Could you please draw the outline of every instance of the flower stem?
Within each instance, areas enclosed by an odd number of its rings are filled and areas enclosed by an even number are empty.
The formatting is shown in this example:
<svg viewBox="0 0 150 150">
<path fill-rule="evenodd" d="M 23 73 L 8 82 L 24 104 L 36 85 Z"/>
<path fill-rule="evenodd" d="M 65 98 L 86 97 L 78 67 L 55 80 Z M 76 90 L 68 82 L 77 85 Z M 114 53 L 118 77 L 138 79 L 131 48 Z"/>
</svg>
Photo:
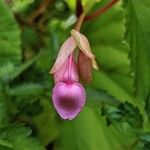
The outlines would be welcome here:
<svg viewBox="0 0 150 150">
<path fill-rule="evenodd" d="M 112 6 L 118 2 L 120 0 L 110 0 L 112 1 L 105 6 L 97 10 L 93 13 L 90 15 L 85 17 L 85 21 L 89 21 L 93 19 L 94 19 L 102 14 L 112 7 Z"/>
<path fill-rule="evenodd" d="M 79 17 L 83 11 L 81 0 L 76 0 L 76 16 Z"/>
<path fill-rule="evenodd" d="M 84 21 L 85 15 L 84 11 L 83 14 L 82 12 L 78 19 L 74 29 L 78 31 L 80 31 L 80 29 Z"/>
<path fill-rule="evenodd" d="M 94 19 L 102 14 L 108 10 L 115 4 L 120 0 L 113 0 L 105 6 L 95 11 L 95 12 L 88 16 L 87 15 L 86 17 L 84 12 L 81 13 L 79 17 L 75 26 L 75 30 L 80 31 L 80 29 L 84 21 L 92 21 L 90 20 Z"/>
</svg>

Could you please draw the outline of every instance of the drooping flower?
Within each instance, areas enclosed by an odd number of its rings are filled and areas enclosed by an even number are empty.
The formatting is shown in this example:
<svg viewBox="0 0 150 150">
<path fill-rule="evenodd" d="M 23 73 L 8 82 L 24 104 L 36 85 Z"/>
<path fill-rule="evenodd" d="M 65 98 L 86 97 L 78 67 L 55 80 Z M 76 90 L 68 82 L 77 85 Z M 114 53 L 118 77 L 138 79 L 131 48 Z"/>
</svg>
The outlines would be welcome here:
<svg viewBox="0 0 150 150">
<path fill-rule="evenodd" d="M 92 77 L 91 78 L 92 75 L 91 70 L 92 66 L 96 69 L 98 69 L 95 59 L 95 56 L 92 54 L 89 43 L 86 37 L 77 31 L 72 29 L 71 33 L 71 37 L 70 37 L 63 43 L 62 47 L 61 47 L 56 60 L 50 72 L 50 73 L 54 75 L 55 87 L 53 88 L 52 99 L 53 104 L 55 108 L 58 113 L 63 119 L 67 119 L 71 120 L 75 118 L 82 109 L 85 104 L 86 98 L 86 93 L 84 88 L 79 82 L 79 73 L 85 82 L 90 82 Z M 78 47 L 80 51 L 79 54 L 77 62 L 74 58 L 74 54 L 73 53 L 76 47 Z"/>
</svg>

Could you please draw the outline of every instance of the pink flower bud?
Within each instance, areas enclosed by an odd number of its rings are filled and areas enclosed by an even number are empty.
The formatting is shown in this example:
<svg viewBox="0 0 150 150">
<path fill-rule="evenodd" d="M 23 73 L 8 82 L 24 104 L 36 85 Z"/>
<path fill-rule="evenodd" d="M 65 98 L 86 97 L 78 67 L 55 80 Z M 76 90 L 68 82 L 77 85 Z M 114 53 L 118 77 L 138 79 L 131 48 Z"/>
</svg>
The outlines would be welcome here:
<svg viewBox="0 0 150 150">
<path fill-rule="evenodd" d="M 82 85 L 78 83 L 73 83 L 69 84 L 61 82 L 58 82 L 53 89 L 52 97 L 52 101 L 54 106 L 58 113 L 63 119 L 67 119 L 71 120 L 75 118 L 81 110 L 85 103 L 86 98 L 86 94 L 84 89 Z"/>
</svg>

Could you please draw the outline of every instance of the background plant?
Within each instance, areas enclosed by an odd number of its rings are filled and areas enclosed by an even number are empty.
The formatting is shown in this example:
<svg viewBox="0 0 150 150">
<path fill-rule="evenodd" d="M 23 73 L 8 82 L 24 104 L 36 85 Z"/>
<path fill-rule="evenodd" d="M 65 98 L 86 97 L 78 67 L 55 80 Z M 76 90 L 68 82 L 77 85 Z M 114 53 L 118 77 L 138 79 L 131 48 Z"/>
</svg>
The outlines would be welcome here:
<svg viewBox="0 0 150 150">
<path fill-rule="evenodd" d="M 150 150 L 150 126 L 149 122 L 150 114 L 150 83 L 149 79 L 150 75 L 150 46 L 149 42 L 150 36 L 149 20 L 150 16 L 150 0 L 121 0 L 108 10 L 93 17 L 87 17 L 82 25 L 81 32 L 87 36 L 100 68 L 99 72 L 94 71 L 92 84 L 86 85 L 87 97 L 87 102 L 85 108 L 75 120 L 71 121 L 64 121 L 59 118 L 54 109 L 51 103 L 51 93 L 53 85 L 53 79 L 48 73 L 54 62 L 59 49 L 61 45 L 68 36 L 76 21 L 76 16 L 79 16 L 81 12 L 81 1 L 67 0 L 1 0 L 0 3 L 0 95 L 0 150 L 42 150 L 47 149 L 70 150 L 112 150 L 121 149 Z M 112 1 L 106 0 L 82 0 L 83 9 L 88 16 L 100 8 L 104 8 Z"/>
</svg>

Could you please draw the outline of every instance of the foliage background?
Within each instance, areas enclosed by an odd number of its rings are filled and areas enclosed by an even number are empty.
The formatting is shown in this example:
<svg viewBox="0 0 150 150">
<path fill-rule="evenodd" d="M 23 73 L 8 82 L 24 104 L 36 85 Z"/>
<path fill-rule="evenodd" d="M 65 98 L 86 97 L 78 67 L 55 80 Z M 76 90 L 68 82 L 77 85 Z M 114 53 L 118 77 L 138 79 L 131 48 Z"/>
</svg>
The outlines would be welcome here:
<svg viewBox="0 0 150 150">
<path fill-rule="evenodd" d="M 150 114 L 150 42 L 149 44 L 150 34 L 149 22 L 150 14 L 150 0 L 121 0 L 112 8 L 102 15 L 91 21 L 84 23 L 81 30 L 89 39 L 93 51 L 100 67 L 100 72 L 93 71 L 93 82 L 89 85 L 85 85 L 87 93 L 87 103 L 83 110 L 77 118 L 72 121 L 67 121 L 61 120 L 54 110 L 51 101 L 51 93 L 53 86 L 53 79 L 48 73 L 54 62 L 60 46 L 69 35 L 75 23 L 75 9 L 76 5 L 74 0 L 12 0 L 0 0 L 0 97 L 0 150 L 43 150 L 47 149 L 62 150 L 97 150 L 101 149 L 106 150 L 150 150 L 150 126 L 149 122 Z M 83 0 L 84 9 L 90 13 L 109 2 L 108 0 L 90 0 Z"/>
</svg>

